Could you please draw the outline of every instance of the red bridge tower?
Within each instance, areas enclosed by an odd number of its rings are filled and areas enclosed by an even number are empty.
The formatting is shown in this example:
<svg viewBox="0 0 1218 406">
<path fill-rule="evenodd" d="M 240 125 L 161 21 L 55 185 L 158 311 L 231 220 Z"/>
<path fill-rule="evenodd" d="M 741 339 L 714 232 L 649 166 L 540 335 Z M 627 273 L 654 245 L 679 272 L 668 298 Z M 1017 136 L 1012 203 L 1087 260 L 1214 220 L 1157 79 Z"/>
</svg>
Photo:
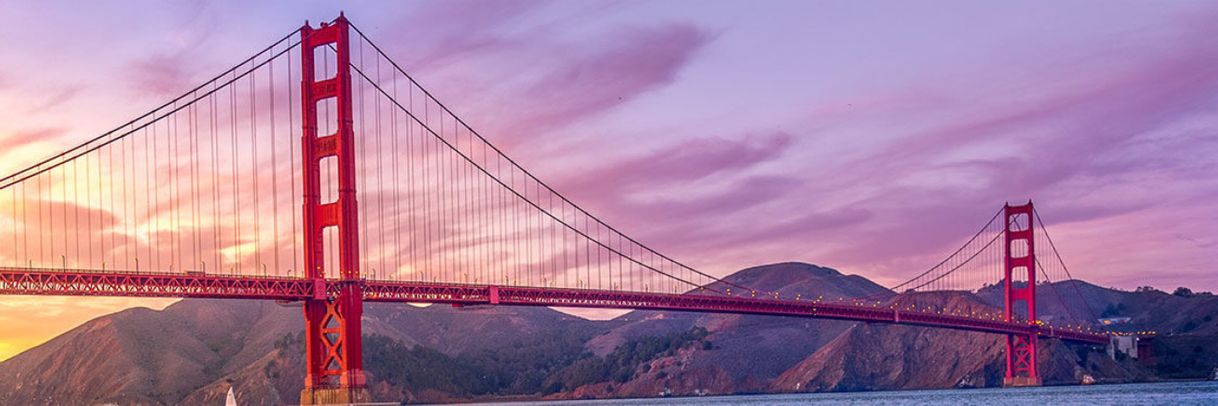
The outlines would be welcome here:
<svg viewBox="0 0 1218 406">
<path fill-rule="evenodd" d="M 314 29 L 307 23 L 301 30 L 302 93 L 303 130 L 302 134 L 304 255 L 305 276 L 314 281 L 313 297 L 304 303 L 306 359 L 305 387 L 300 395 L 302 404 L 336 404 L 370 402 L 362 364 L 361 316 L 362 306 L 355 172 L 354 150 L 348 21 L 340 14 L 337 20 Z M 329 297 L 326 279 L 325 259 L 325 232 L 331 228 L 337 240 L 338 266 L 337 296 Z M 333 77 L 315 80 L 315 50 L 333 47 L 336 54 L 336 72 Z M 334 100 L 337 112 L 336 133 L 318 135 L 318 103 Z M 326 179 L 329 185 L 337 184 L 337 197 L 334 201 L 321 202 L 321 166 L 326 159 L 334 159 L 338 179 Z"/>
<path fill-rule="evenodd" d="M 1012 323 L 1016 309 L 1026 309 L 1023 315 L 1029 324 L 1037 324 L 1036 301 L 1036 262 L 1033 232 L 1033 205 L 1030 200 L 1027 204 L 1019 206 L 1006 205 L 1004 209 L 1005 228 L 1004 303 L 1004 320 Z M 1006 374 L 1004 380 L 1004 386 L 1039 386 L 1042 382 L 1038 374 L 1037 361 L 1037 333 L 1026 335 L 1006 335 Z M 1025 277 L 1023 286 L 1015 286 L 1013 276 Z"/>
</svg>

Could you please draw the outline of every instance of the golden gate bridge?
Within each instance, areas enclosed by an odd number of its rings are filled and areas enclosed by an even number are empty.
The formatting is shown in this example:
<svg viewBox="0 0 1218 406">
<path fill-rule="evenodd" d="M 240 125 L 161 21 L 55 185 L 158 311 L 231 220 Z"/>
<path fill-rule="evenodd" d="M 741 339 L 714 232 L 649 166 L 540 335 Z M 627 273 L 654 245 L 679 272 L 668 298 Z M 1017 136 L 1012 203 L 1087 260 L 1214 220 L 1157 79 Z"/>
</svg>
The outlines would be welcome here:
<svg viewBox="0 0 1218 406">
<path fill-rule="evenodd" d="M 901 324 L 1006 335 L 1006 384 L 1038 386 L 1037 344 L 1043 338 L 1107 345 L 1110 334 L 1100 328 L 1032 204 L 1002 206 L 981 229 L 945 259 L 879 296 L 847 298 L 805 297 L 751 289 L 693 268 L 640 242 L 592 214 L 526 170 L 437 99 L 342 15 L 313 29 L 308 23 L 201 85 L 112 130 L 0 179 L 0 294 L 248 299 L 303 303 L 307 372 L 301 399 L 305 404 L 369 401 L 362 363 L 361 314 L 364 301 L 488 305 L 640 309 L 775 315 Z M 991 283 L 1000 284 L 1004 298 L 1002 312 L 964 311 L 911 300 L 924 291 L 972 291 Z M 1068 317 L 1053 320 L 1037 317 L 1037 286 L 1047 287 Z"/>
</svg>

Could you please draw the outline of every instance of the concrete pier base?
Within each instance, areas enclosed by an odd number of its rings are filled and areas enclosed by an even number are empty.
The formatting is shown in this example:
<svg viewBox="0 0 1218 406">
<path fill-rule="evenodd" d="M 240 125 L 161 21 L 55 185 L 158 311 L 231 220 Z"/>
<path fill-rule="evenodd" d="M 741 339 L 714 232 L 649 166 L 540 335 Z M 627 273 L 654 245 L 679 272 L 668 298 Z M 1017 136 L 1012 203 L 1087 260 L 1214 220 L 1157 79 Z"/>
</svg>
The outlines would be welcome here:
<svg viewBox="0 0 1218 406">
<path fill-rule="evenodd" d="M 307 388 L 301 391 L 301 405 L 342 405 L 365 404 L 372 402 L 370 394 L 366 388 L 317 388 L 313 389 Z"/>
<path fill-rule="evenodd" d="M 1042 386 L 1043 382 L 1039 377 L 1014 377 L 1012 378 L 1004 378 L 1004 387 L 1035 387 Z"/>
</svg>

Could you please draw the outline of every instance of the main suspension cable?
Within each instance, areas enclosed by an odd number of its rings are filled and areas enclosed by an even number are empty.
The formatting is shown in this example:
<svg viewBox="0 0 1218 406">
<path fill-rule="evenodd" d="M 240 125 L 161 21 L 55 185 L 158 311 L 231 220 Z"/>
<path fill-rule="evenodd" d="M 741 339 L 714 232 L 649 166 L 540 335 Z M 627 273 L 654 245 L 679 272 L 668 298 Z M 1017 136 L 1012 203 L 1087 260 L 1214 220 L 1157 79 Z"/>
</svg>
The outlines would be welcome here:
<svg viewBox="0 0 1218 406">
<path fill-rule="evenodd" d="M 235 72 L 241 67 L 255 60 L 258 56 L 269 52 L 276 46 L 288 40 L 301 30 L 296 29 L 265 48 L 207 81 L 171 100 L 115 128 L 74 147 L 70 148 L 0 179 L 0 191 L 15 184 L 36 176 L 65 163 L 129 135 L 169 115 L 177 112 L 215 91 L 214 89 L 200 96 L 196 93 L 209 85 L 218 81 L 225 76 Z M 144 119 L 155 116 L 158 112 L 171 106 L 177 106 L 171 110 L 138 127 L 133 128 L 99 145 L 89 148 L 90 145 L 112 136 L 127 127 L 132 126 Z M 300 41 L 298 40 L 286 49 L 270 57 L 265 61 L 252 67 L 221 86 L 226 86 L 245 76 L 298 45 Z M 187 98 L 192 95 L 196 96 L 188 102 L 179 106 L 178 102 Z M 41 168 L 57 160 L 61 160 L 48 168 Z"/>
<path fill-rule="evenodd" d="M 596 217 L 555 190 L 508 156 L 432 95 L 427 89 L 422 86 L 362 31 L 352 23 L 351 28 L 397 71 L 405 77 L 444 112 L 448 113 L 457 122 L 467 129 L 482 142 L 530 179 L 574 208 L 609 231 L 620 235 L 628 241 L 653 254 L 686 270 L 719 283 L 748 291 L 750 288 L 704 273 L 663 254 L 625 234 Z M 518 197 L 553 219 L 565 225 L 581 236 L 591 239 L 585 232 L 577 230 L 527 198 L 479 165 L 468 156 L 427 127 L 428 132 L 439 139 L 470 163 L 511 191 Z M 632 262 L 651 270 L 695 287 L 719 292 L 706 286 L 710 284 L 699 284 L 649 266 L 634 258 L 629 258 Z M 374 81 L 357 68 L 357 73 L 388 97 L 392 98 Z M 416 122 L 422 123 L 413 113 L 394 100 L 394 103 Z M 598 245 L 620 256 L 627 256 L 601 242 L 597 241 Z"/>
</svg>

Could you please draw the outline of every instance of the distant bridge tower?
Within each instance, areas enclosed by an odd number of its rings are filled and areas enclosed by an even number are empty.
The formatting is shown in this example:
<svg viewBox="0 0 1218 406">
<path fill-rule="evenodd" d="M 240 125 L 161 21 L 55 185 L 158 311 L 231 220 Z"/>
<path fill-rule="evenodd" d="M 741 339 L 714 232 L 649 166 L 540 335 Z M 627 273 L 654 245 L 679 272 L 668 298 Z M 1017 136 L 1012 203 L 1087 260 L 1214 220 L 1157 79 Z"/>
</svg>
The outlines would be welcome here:
<svg viewBox="0 0 1218 406">
<path fill-rule="evenodd" d="M 1028 323 L 1037 324 L 1036 301 L 1036 262 L 1033 232 L 1033 205 L 1030 200 L 1027 204 L 1019 206 L 1005 205 L 1004 212 L 1005 225 L 1004 298 L 1004 313 L 1005 321 L 1012 322 L 1017 309 L 1025 309 L 1024 315 Z M 1004 380 L 1004 386 L 1039 386 L 1042 382 L 1038 374 L 1037 359 L 1037 333 L 1025 335 L 1010 334 L 1006 338 L 1006 372 Z M 1023 278 L 1024 286 L 1016 286 L 1013 276 Z"/>
<path fill-rule="evenodd" d="M 348 21 L 340 14 L 337 20 L 314 29 L 307 23 L 301 30 L 302 93 L 303 225 L 305 276 L 314 281 L 314 296 L 304 303 L 306 359 L 305 387 L 300 395 L 302 404 L 341 404 L 370 402 L 362 363 L 361 315 L 362 307 L 355 172 L 355 164 Z M 324 234 L 332 227 L 337 240 L 338 268 L 337 296 L 329 297 L 326 283 L 326 254 Z M 318 103 L 333 99 L 337 112 L 336 133 L 318 135 Z M 315 51 L 332 47 L 336 55 L 335 76 L 315 80 Z M 337 198 L 333 201 L 321 202 L 322 160 L 335 159 L 336 178 L 327 179 L 327 184 L 337 184 Z"/>
</svg>

